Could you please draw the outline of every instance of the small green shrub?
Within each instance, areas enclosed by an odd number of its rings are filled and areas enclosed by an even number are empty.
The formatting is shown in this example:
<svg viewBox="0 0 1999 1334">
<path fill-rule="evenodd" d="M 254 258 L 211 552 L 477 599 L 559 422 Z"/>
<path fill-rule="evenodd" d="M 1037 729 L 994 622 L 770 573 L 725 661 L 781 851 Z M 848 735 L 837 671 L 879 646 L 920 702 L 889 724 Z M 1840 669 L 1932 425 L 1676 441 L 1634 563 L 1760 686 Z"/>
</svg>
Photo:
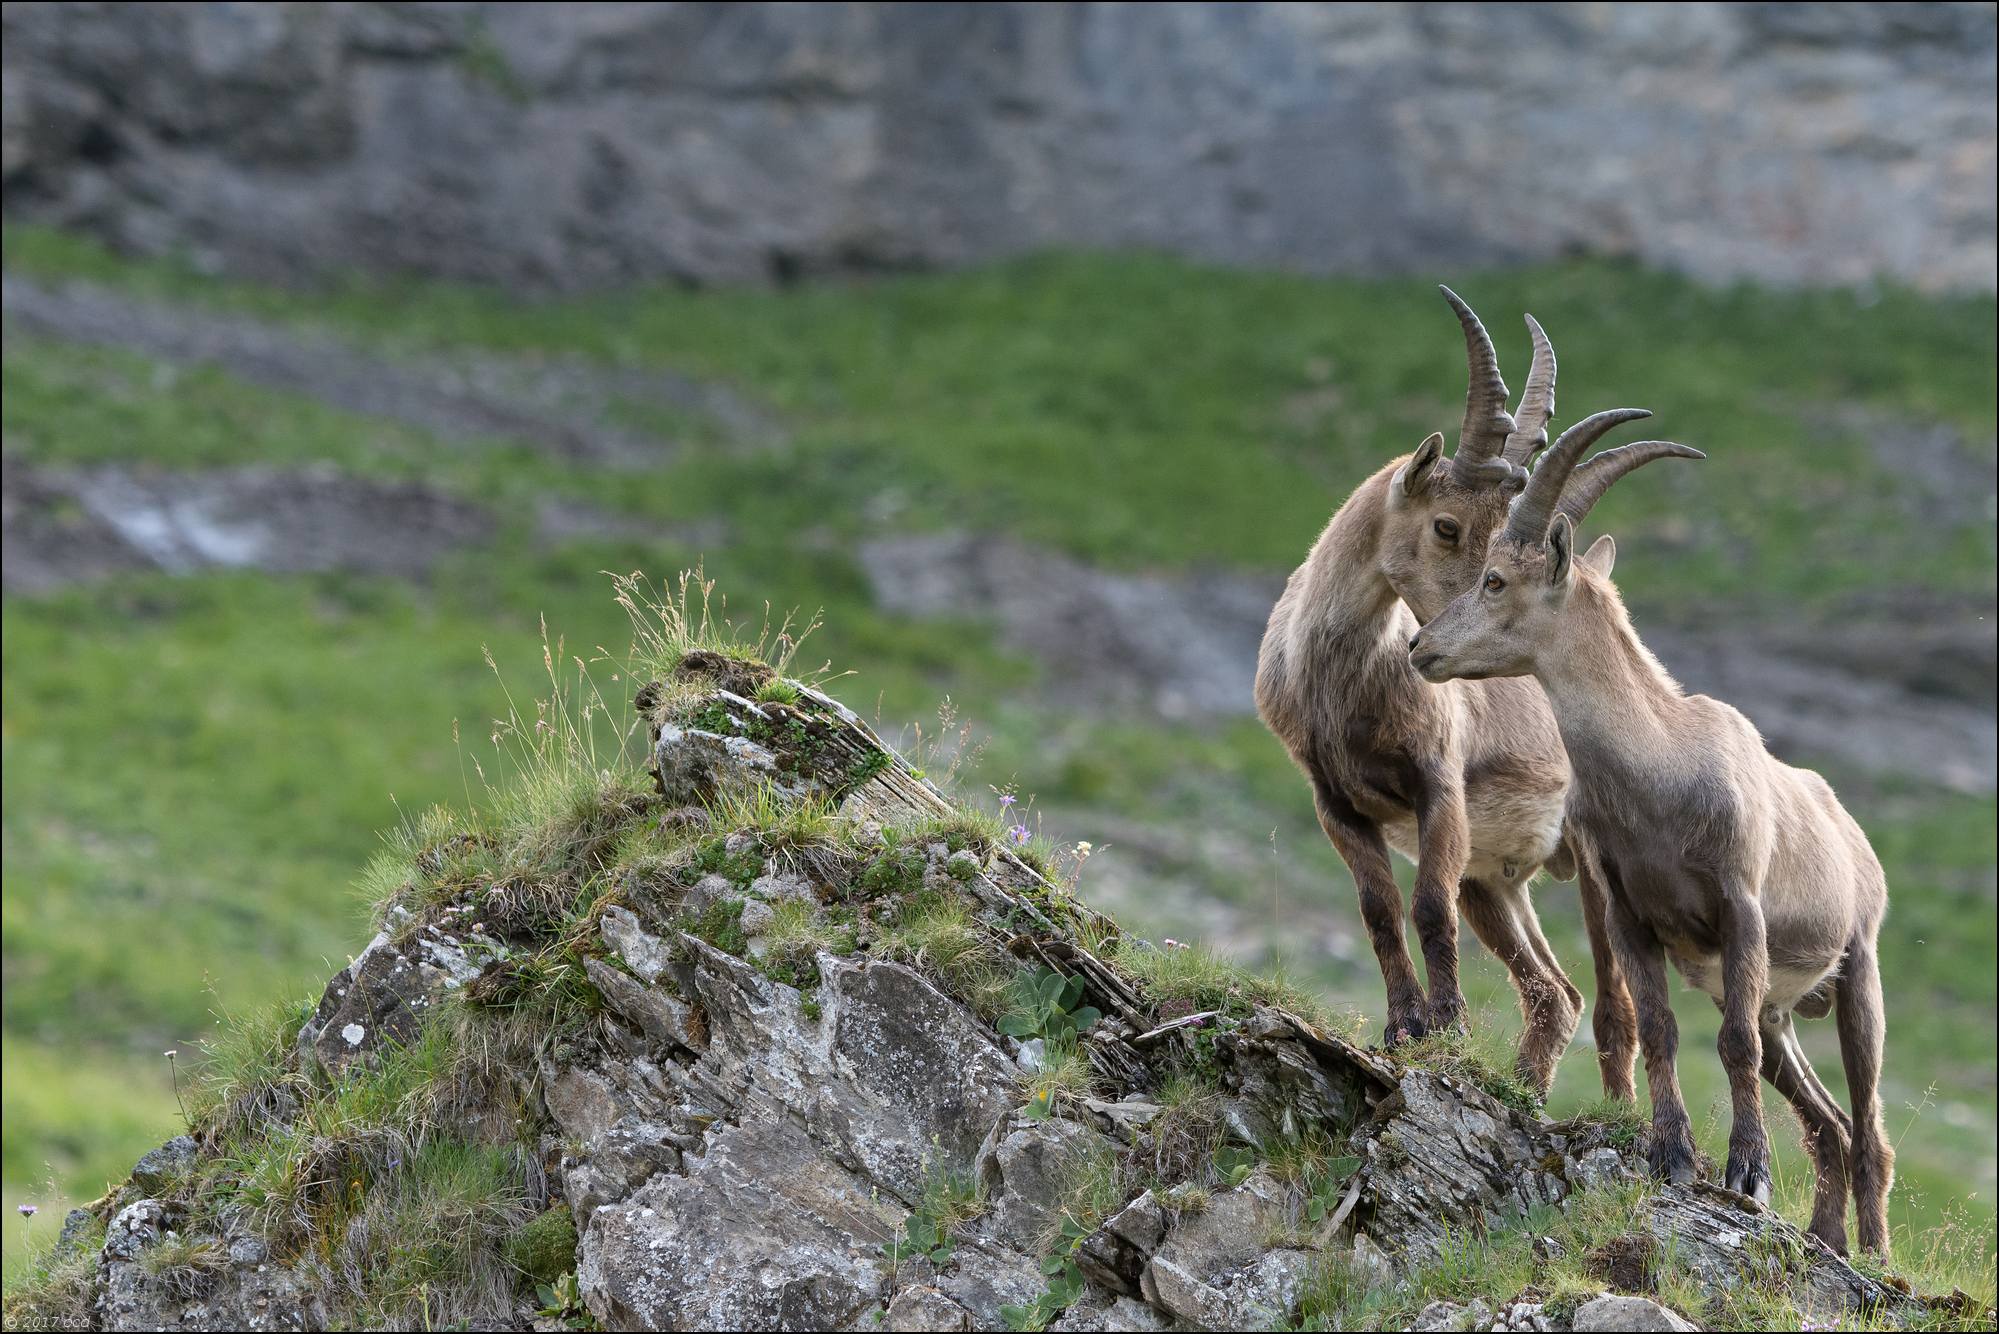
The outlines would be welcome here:
<svg viewBox="0 0 1999 1334">
<path fill-rule="evenodd" d="M 502 1249 L 503 1259 L 534 1283 L 552 1285 L 575 1267 L 578 1235 L 570 1209 L 566 1204 L 558 1204 L 526 1222 L 507 1237 Z"/>
</svg>

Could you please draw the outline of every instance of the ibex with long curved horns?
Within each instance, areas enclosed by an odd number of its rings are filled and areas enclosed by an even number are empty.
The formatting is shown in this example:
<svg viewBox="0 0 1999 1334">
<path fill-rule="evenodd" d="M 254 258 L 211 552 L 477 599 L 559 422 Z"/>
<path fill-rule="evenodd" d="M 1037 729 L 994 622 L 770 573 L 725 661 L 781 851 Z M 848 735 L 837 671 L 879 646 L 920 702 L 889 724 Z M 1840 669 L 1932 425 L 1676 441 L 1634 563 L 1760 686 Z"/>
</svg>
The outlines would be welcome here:
<svg viewBox="0 0 1999 1334">
<path fill-rule="evenodd" d="M 1882 1129 L 1877 1087 L 1885 1035 L 1876 939 L 1887 905 L 1885 878 L 1864 834 L 1819 775 L 1776 761 L 1749 720 L 1723 702 L 1684 694 L 1638 639 L 1609 576 L 1616 549 L 1607 535 L 1575 559 L 1573 530 L 1616 477 L 1621 453 L 1697 455 L 1683 446 L 1649 441 L 1575 465 L 1579 452 L 1557 444 L 1513 506 L 1506 528 L 1492 540 L 1481 579 L 1416 636 L 1409 659 L 1431 681 L 1534 676 L 1549 700 L 1578 780 L 1569 795 L 1568 819 L 1597 859 L 1609 894 L 1611 941 L 1635 995 L 1654 1113 L 1651 1164 L 1657 1175 L 1683 1181 L 1694 1174 L 1693 1143 L 1675 1072 L 1677 1033 L 1664 966 L 1665 955 L 1723 1011 L 1718 1050 L 1729 1079 L 1734 1110 L 1724 1184 L 1766 1202 L 1771 1191 L 1767 1139 L 1760 1104 L 1759 1071 L 1794 1105 L 1818 1173 L 1810 1232 L 1843 1254 L 1849 1169 L 1862 1247 L 1885 1254 L 1893 1155 Z M 1849 1121 L 1806 1061 L 1791 1016 L 1822 1017 L 1833 1005 L 1851 1100 Z"/>
<path fill-rule="evenodd" d="M 1273 609 L 1260 654 L 1255 691 L 1260 714 L 1310 780 L 1321 826 L 1354 875 L 1363 918 L 1387 985 L 1390 1042 L 1463 1022 L 1464 1003 L 1458 981 L 1457 917 L 1460 906 L 1479 938 L 1509 969 L 1527 1020 L 1517 1059 L 1521 1075 L 1544 1094 L 1581 1014 L 1582 997 L 1561 969 L 1541 931 L 1526 885 L 1543 864 L 1565 879 L 1572 861 L 1561 836 L 1570 769 L 1546 703 L 1531 683 L 1508 681 L 1430 688 L 1410 669 L 1405 647 L 1421 619 L 1434 615 L 1478 577 L 1487 540 L 1524 484 L 1554 409 L 1555 358 L 1547 337 L 1529 316 L 1534 358 L 1516 419 L 1489 337 L 1471 309 L 1445 288 L 1465 332 L 1470 380 L 1458 449 L 1446 459 L 1440 433 L 1375 473 L 1340 507 Z M 1599 980 L 1595 1027 L 1603 1086 L 1614 1096 L 1631 1097 L 1635 1015 L 1605 936 L 1601 891 L 1585 871 L 1579 887 Z M 1419 986 L 1404 939 L 1402 900 L 1388 856 L 1391 846 L 1418 864 L 1411 908 L 1426 962 L 1429 996 Z M 1636 412 L 1591 416 L 1562 437 L 1588 443 Z"/>
</svg>

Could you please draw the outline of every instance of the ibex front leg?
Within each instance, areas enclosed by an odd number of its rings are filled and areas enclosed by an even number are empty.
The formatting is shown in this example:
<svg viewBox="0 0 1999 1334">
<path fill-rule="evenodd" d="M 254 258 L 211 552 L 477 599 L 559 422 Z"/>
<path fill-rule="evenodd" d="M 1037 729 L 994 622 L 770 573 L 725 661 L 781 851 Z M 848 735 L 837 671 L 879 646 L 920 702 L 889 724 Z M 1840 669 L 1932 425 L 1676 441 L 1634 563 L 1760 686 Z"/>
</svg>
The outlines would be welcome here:
<svg viewBox="0 0 1999 1334">
<path fill-rule="evenodd" d="M 1610 940 L 1635 1003 L 1639 1038 L 1653 1111 L 1648 1161 L 1655 1178 L 1682 1184 L 1696 1179 L 1696 1160 L 1689 1118 L 1677 1080 L 1676 1063 L 1678 1033 L 1662 949 L 1653 933 L 1635 918 L 1622 899 L 1621 887 L 1613 883 L 1608 897 Z"/>
<path fill-rule="evenodd" d="M 1768 1141 L 1762 1113 L 1761 1094 L 1762 1051 L 1760 1021 L 1769 981 L 1769 962 L 1764 918 L 1758 901 L 1739 887 L 1725 887 L 1721 900 L 1723 987 L 1722 1020 L 1717 1049 L 1731 1088 L 1732 1124 L 1724 1183 L 1728 1188 L 1767 1204 L 1771 1194 Z"/>
<path fill-rule="evenodd" d="M 1469 854 L 1468 824 L 1460 779 L 1454 770 L 1432 769 L 1424 774 L 1424 790 L 1418 800 L 1419 864 L 1410 908 L 1425 960 L 1429 995 L 1429 1025 L 1433 1030 L 1463 1026 L 1465 1005 L 1458 977 L 1457 897 Z"/>
<path fill-rule="evenodd" d="M 1389 850 L 1377 826 L 1363 817 L 1328 782 L 1314 781 L 1316 804 L 1321 826 L 1355 879 L 1362 917 L 1383 974 L 1387 992 L 1388 1018 L 1383 1041 L 1390 1046 L 1425 1034 L 1423 995 L 1405 942 L 1401 892 L 1395 880 Z"/>
</svg>

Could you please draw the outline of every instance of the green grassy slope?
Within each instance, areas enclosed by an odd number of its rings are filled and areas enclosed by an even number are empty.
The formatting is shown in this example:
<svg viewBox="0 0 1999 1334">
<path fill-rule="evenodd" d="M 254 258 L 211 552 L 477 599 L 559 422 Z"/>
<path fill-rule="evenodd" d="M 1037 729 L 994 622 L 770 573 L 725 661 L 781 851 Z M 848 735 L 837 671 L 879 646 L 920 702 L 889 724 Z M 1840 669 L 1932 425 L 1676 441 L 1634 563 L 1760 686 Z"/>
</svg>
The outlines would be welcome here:
<svg viewBox="0 0 1999 1334">
<path fill-rule="evenodd" d="M 1229 831 L 1320 877 L 1331 912 L 1350 912 L 1350 889 L 1278 747 L 1250 721 L 1188 727 L 1053 713 L 1039 701 L 1037 668 L 1000 651 L 977 621 L 918 624 L 877 610 L 845 545 L 864 534 L 942 527 L 998 530 L 1114 566 L 1289 568 L 1354 481 L 1456 414 L 1463 353 L 1430 285 L 1223 272 L 1150 257 L 1042 257 L 965 273 L 762 293 L 651 291 L 536 305 L 439 287 L 287 294 L 115 259 L 51 232 L 7 229 L 10 273 L 94 281 L 189 304 L 344 330 L 383 350 L 538 352 L 712 376 L 775 408 L 788 438 L 752 449 L 705 439 L 701 422 L 633 418 L 690 440 L 672 463 L 639 475 L 560 467 L 521 444 L 470 449 L 207 371 L 166 375 L 145 360 L 7 332 L 0 423 L 9 457 L 52 464 L 139 459 L 166 468 L 327 460 L 358 473 L 427 480 L 492 506 L 498 540 L 413 582 L 355 576 L 139 578 L 4 605 L 5 1204 L 91 1196 L 176 1124 L 164 1049 L 187 1049 L 215 1014 L 314 989 L 365 937 L 349 884 L 395 812 L 462 797 L 497 703 L 481 645 L 510 673 L 538 674 L 540 614 L 581 654 L 623 642 L 599 572 L 706 558 L 739 609 L 825 607 L 812 654 L 856 669 L 835 691 L 890 724 L 931 715 L 946 694 L 989 744 L 969 787 L 1013 780 L 1051 805 Z M 1619 403 L 1654 407 L 1659 430 L 1711 454 L 1606 500 L 1596 521 L 1623 543 L 1619 573 L 1643 618 L 1803 614 L 1920 590 L 1952 600 L 1993 596 L 1992 523 L 1925 524 L 1925 492 L 1897 472 L 1890 423 L 1945 423 L 1982 450 L 1994 435 L 1994 302 L 1710 289 L 1613 265 L 1580 263 L 1452 280 L 1488 315 L 1508 367 L 1525 359 L 1518 309 L 1539 315 L 1563 353 L 1563 418 Z M 1890 1006 L 1889 1108 L 1904 1167 L 1897 1217 L 1928 1226 L 1990 1171 L 1994 1103 L 1994 807 L 1991 799 L 1841 782 L 1889 866 L 1896 904 L 1883 945 Z M 684 519 L 725 519 L 727 538 L 702 552 L 626 538 L 544 549 L 526 538 L 531 502 L 553 491 L 668 531 Z M 1683 1073 L 1699 1107 L 1719 1097 L 1708 1002 L 1688 998 Z M 1341 997 L 1379 1009 L 1372 963 L 1294 957 L 1292 965 Z M 1544 893 L 1551 933 L 1587 989 L 1571 890 Z M 1261 875 L 1217 876 L 1212 891 L 1283 920 Z M 1503 976 L 1482 957 L 1467 975 L 1497 1024 L 1511 1021 Z M 1557 1107 L 1588 1097 L 1593 1063 L 1580 1051 L 1565 1064 Z M 1812 1034 L 1813 1052 L 1838 1088 L 1829 1034 Z M 1165 915 L 1140 928 L 1187 935 Z M 1991 1200 L 1968 1203 L 1989 1228 Z"/>
</svg>

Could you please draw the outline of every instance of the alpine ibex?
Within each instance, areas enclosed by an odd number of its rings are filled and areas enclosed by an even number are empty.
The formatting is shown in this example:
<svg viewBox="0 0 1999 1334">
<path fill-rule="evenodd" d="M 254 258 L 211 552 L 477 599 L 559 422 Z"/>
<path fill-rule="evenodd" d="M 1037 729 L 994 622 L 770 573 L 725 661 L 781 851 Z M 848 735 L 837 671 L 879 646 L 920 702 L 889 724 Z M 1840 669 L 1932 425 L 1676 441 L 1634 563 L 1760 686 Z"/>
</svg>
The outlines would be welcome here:
<svg viewBox="0 0 1999 1334">
<path fill-rule="evenodd" d="M 1654 1115 L 1651 1166 L 1659 1176 L 1684 1181 L 1694 1174 L 1693 1143 L 1674 1067 L 1677 1034 L 1662 955 L 1719 1004 L 1723 1018 L 1717 1047 L 1730 1084 L 1733 1116 L 1724 1184 L 1766 1202 L 1770 1194 L 1768 1143 L 1760 1106 L 1759 1070 L 1795 1107 L 1817 1172 L 1811 1232 L 1843 1254 L 1849 1168 L 1861 1246 L 1885 1255 L 1893 1154 L 1882 1130 L 1877 1088 L 1885 1034 L 1876 937 L 1888 903 L 1883 872 L 1863 833 L 1820 775 L 1775 761 L 1750 722 L 1724 702 L 1683 693 L 1638 639 L 1609 576 L 1616 550 L 1608 535 L 1572 560 L 1573 530 L 1618 474 L 1617 455 L 1698 454 L 1663 441 L 1629 445 L 1575 466 L 1580 451 L 1559 443 L 1542 463 L 1489 548 L 1483 577 L 1416 636 L 1409 660 L 1431 682 L 1534 676 L 1550 702 L 1577 778 L 1568 799 L 1568 820 L 1597 859 L 1610 899 L 1611 940 L 1635 994 Z M 1849 1121 L 1805 1060 L 1791 1016 L 1822 1017 L 1834 1006 L 1853 1113 Z"/>
<path fill-rule="evenodd" d="M 1499 681 L 1431 689 L 1410 668 L 1405 648 L 1420 619 L 1434 615 L 1478 577 L 1488 538 L 1527 479 L 1526 466 L 1546 443 L 1545 427 L 1554 409 L 1555 358 L 1541 326 L 1527 317 L 1534 353 L 1516 421 L 1489 337 L 1471 309 L 1445 288 L 1466 337 L 1470 383 L 1457 451 L 1445 459 L 1441 433 L 1376 472 L 1340 507 L 1274 607 L 1262 645 L 1255 687 L 1259 713 L 1310 780 L 1321 826 L 1355 878 L 1363 919 L 1387 983 L 1389 1042 L 1463 1022 L 1464 1003 L 1458 981 L 1457 910 L 1461 906 L 1481 942 L 1508 967 L 1527 1019 L 1517 1060 L 1520 1074 L 1544 1094 L 1582 1011 L 1582 997 L 1559 966 L 1539 927 L 1527 885 L 1544 863 L 1562 879 L 1572 873 L 1561 829 L 1570 769 L 1546 702 L 1529 681 Z M 1603 1085 L 1612 1096 L 1631 1098 L 1637 1021 L 1605 934 L 1602 891 L 1584 868 L 1579 884 L 1599 983 L 1594 1025 Z M 1401 894 L 1392 874 L 1390 846 L 1418 864 L 1411 907 L 1429 975 L 1427 1003 L 1405 944 Z M 1618 422 L 1648 414 L 1626 411 L 1595 415 L 1564 433 L 1563 441 L 1592 442 Z"/>
</svg>

